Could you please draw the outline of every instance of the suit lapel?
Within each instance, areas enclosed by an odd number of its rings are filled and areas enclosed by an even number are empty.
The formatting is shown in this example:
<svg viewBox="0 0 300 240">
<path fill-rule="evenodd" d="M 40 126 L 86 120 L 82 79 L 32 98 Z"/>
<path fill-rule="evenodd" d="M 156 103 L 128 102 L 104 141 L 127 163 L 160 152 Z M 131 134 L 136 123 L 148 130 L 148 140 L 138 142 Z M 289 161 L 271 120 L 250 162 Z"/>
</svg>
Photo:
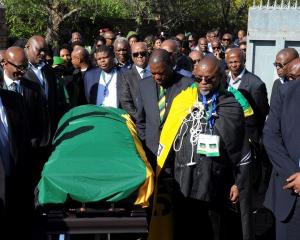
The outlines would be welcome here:
<svg viewBox="0 0 300 240">
<path fill-rule="evenodd" d="M 102 72 L 100 68 L 99 67 L 99 71 L 95 71 L 93 78 L 93 79 L 90 80 L 93 81 L 91 86 L 90 95 L 90 102 L 93 104 L 97 104 L 97 100 L 98 90 L 99 83 L 101 72 Z"/>
<path fill-rule="evenodd" d="M 248 89 L 249 82 L 248 73 L 247 75 L 248 71 L 246 69 L 245 72 L 243 76 L 242 77 L 241 82 L 238 89 Z"/>
<path fill-rule="evenodd" d="M 27 78 L 39 84 L 40 87 L 41 85 L 41 84 L 38 78 L 31 68 L 29 68 L 26 73 L 26 75 L 29 77 Z"/>
</svg>

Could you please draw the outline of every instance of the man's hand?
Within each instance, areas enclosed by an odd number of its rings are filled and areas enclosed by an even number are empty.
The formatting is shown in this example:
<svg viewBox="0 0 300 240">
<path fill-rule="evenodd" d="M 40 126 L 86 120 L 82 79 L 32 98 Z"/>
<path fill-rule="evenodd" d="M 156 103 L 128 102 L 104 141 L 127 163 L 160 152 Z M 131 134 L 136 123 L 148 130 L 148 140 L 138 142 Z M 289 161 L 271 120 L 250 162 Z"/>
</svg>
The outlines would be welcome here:
<svg viewBox="0 0 300 240">
<path fill-rule="evenodd" d="M 230 190 L 230 194 L 229 198 L 230 200 L 233 204 L 237 203 L 239 195 L 239 193 L 238 189 L 236 185 L 233 185 Z"/>
<path fill-rule="evenodd" d="M 295 193 L 300 195 L 300 172 L 296 172 L 298 173 L 295 173 L 289 177 L 288 178 L 286 181 L 288 182 L 286 183 L 288 184 L 284 185 L 283 189 L 290 189 L 294 190 Z"/>
</svg>

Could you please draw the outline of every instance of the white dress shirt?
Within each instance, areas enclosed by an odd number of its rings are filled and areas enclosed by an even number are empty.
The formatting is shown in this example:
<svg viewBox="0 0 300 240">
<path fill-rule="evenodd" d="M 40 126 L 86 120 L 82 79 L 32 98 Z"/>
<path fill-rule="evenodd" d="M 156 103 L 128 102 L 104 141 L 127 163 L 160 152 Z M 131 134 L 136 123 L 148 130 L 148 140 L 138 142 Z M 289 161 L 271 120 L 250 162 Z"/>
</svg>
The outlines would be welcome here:
<svg viewBox="0 0 300 240">
<path fill-rule="evenodd" d="M 42 68 L 46 65 L 45 64 L 43 61 L 42 63 L 40 63 L 37 67 L 31 64 L 30 63 L 30 67 L 33 71 L 39 80 L 43 90 L 44 90 L 44 92 L 47 98 L 48 98 L 48 85 L 46 79 L 45 80 L 42 72 Z"/>
<path fill-rule="evenodd" d="M 15 84 L 17 85 L 16 89 L 17 87 L 16 92 L 17 92 L 21 94 L 22 94 L 22 88 L 20 84 L 20 80 L 15 80 L 15 81 L 7 76 L 5 72 L 4 70 L 3 77 L 4 75 L 4 80 L 8 90 L 13 90 L 13 86 L 11 85 Z"/>
<path fill-rule="evenodd" d="M 141 79 L 151 76 L 150 68 L 148 64 L 144 69 L 135 65 L 138 72 L 141 78 Z"/>
<path fill-rule="evenodd" d="M 236 89 L 238 89 L 241 82 L 241 80 L 244 74 L 246 69 L 244 68 L 240 74 L 239 74 L 235 80 L 233 80 L 231 72 L 228 73 L 229 83 L 229 85 Z"/>
<path fill-rule="evenodd" d="M 117 108 L 117 71 L 115 70 L 110 71 L 112 72 L 107 73 L 103 71 L 101 71 L 100 77 L 98 85 L 97 98 L 96 104 L 106 106 L 113 107 Z"/>
</svg>

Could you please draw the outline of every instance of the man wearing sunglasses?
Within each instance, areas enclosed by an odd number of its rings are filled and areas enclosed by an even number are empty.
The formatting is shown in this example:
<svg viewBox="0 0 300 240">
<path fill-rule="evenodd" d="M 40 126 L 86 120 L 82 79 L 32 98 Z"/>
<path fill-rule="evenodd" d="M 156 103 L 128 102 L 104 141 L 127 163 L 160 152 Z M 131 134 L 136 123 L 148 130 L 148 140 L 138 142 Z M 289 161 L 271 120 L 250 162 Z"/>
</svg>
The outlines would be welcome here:
<svg viewBox="0 0 300 240">
<path fill-rule="evenodd" d="M 277 74 L 279 78 L 274 81 L 272 89 L 270 104 L 272 105 L 273 101 L 273 99 L 277 97 L 280 86 L 289 80 L 286 77 L 287 71 L 287 67 L 288 63 L 292 61 L 294 59 L 299 57 L 299 53 L 293 48 L 284 48 L 277 53 L 275 61 L 273 64 L 276 69 Z"/>
<path fill-rule="evenodd" d="M 147 46 L 145 42 L 138 42 L 133 44 L 131 48 L 131 54 L 133 62 L 134 63 L 131 68 L 126 71 L 122 71 L 122 79 L 120 83 L 120 102 L 123 109 L 127 111 L 134 120 L 136 119 L 137 109 L 137 105 L 139 93 L 139 89 L 140 81 L 145 78 L 151 75 L 149 66 L 148 65 L 149 57 L 147 49 Z"/>
<path fill-rule="evenodd" d="M 0 90 L 0 183 L 0 202 L 5 205 L 0 204 L 0 223 L 3 228 L 0 238 L 8 239 L 13 237 L 29 239 L 30 229 L 31 222 L 21 216 L 29 217 L 33 208 L 33 194 L 34 190 L 32 181 L 33 165 L 32 155 L 28 156 L 29 151 L 34 147 L 41 143 L 43 132 L 41 131 L 42 127 L 39 123 L 42 117 L 42 108 L 37 107 L 41 100 L 41 95 L 39 91 L 39 86 L 23 78 L 23 76 L 27 61 L 23 49 L 18 47 L 11 47 L 6 50 L 3 63 L 4 67 L 2 86 Z M 9 233 L 9 237 L 5 235 L 7 229 L 13 226 L 13 223 L 22 228 L 17 231 Z M 19 196 L 23 196 L 21 202 Z M 24 212 L 20 217 L 20 211 Z M 24 235 L 20 232 L 25 231 Z"/>
</svg>

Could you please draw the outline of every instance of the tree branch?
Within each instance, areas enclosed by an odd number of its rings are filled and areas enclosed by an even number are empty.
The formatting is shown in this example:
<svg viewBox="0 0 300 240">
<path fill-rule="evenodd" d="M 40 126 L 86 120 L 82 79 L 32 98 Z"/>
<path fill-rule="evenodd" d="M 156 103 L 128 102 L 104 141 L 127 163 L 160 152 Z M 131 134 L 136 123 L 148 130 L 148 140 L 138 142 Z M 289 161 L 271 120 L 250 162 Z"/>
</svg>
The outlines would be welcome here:
<svg viewBox="0 0 300 240">
<path fill-rule="evenodd" d="M 62 17 L 62 21 L 63 21 L 67 18 L 74 14 L 75 13 L 80 11 L 82 9 L 78 8 L 76 8 L 72 10 L 66 14 Z"/>
</svg>

